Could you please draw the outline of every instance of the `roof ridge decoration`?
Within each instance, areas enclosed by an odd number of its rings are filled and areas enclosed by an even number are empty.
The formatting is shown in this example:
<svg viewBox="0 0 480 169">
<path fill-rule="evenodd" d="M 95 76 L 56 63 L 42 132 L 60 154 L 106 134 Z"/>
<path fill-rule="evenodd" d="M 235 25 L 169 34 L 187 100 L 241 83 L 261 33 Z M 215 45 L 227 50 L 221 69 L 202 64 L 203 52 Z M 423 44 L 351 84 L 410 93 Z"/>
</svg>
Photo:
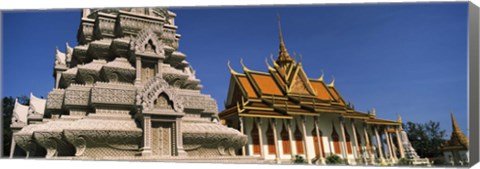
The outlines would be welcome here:
<svg viewBox="0 0 480 169">
<path fill-rule="evenodd" d="M 291 65 L 294 61 L 290 56 L 286 48 L 285 43 L 283 37 L 281 26 L 280 17 L 280 15 L 277 15 L 278 19 L 279 38 L 280 40 L 279 50 L 279 54 L 276 61 L 278 65 L 282 68 L 286 67 Z"/>
<path fill-rule="evenodd" d="M 332 79 L 331 83 L 330 83 L 326 86 L 330 87 L 334 87 L 335 78 L 332 74 Z"/>
<path fill-rule="evenodd" d="M 237 72 L 231 67 L 230 62 L 230 60 L 228 60 L 227 63 L 228 69 L 229 67 L 230 72 L 232 75 L 236 75 L 241 74 Z"/>
<path fill-rule="evenodd" d="M 268 69 L 269 70 L 273 71 L 274 70 L 275 70 L 273 67 L 272 68 L 268 61 L 268 58 L 265 58 L 265 62 Z M 272 53 L 271 56 L 272 58 Z"/>
<path fill-rule="evenodd" d="M 56 53 L 55 57 L 56 55 L 55 65 L 66 65 L 66 57 L 65 53 L 61 52 L 58 48 L 58 45 L 56 48 Z"/>
<path fill-rule="evenodd" d="M 324 73 L 323 69 L 321 69 L 321 73 L 322 73 L 320 77 L 319 76 L 318 80 L 323 82 L 324 80 Z"/>
<path fill-rule="evenodd" d="M 243 58 L 241 58 L 240 61 L 242 67 L 245 72 L 250 72 L 251 70 L 246 67 L 243 62 Z"/>
<path fill-rule="evenodd" d="M 38 114 L 43 115 L 45 110 L 46 104 L 46 99 L 39 98 L 33 95 L 33 93 L 30 93 L 30 107 L 32 111 L 33 114 Z"/>
<path fill-rule="evenodd" d="M 308 77 L 304 71 L 302 65 L 301 67 L 301 63 L 298 63 L 296 69 L 293 73 L 291 80 L 289 83 L 290 84 L 287 91 L 288 91 L 289 94 L 291 92 L 299 94 L 316 95 L 316 93 L 313 89 L 308 78 Z"/>
<path fill-rule="evenodd" d="M 27 124 L 27 117 L 29 109 L 29 106 L 24 105 L 18 102 L 18 98 L 16 98 L 15 101 L 13 112 L 12 116 L 13 116 L 12 120 L 12 124 L 17 122 L 17 123 L 19 122 Z"/>
</svg>

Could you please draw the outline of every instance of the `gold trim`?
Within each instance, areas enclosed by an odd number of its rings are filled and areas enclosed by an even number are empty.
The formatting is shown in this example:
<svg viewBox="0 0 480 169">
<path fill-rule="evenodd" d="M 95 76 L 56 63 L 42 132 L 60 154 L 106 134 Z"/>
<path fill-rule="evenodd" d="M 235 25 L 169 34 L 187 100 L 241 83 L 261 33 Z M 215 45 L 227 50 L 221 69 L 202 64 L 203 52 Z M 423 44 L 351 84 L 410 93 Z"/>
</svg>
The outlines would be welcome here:
<svg viewBox="0 0 480 169">
<path fill-rule="evenodd" d="M 241 74 L 237 72 L 231 67 L 230 63 L 230 60 L 228 60 L 227 63 L 228 68 L 230 69 L 230 73 L 234 75 L 238 75 Z"/>
<path fill-rule="evenodd" d="M 266 115 L 250 114 L 239 114 L 239 116 L 246 117 L 257 117 L 270 118 L 274 118 L 289 119 L 293 119 L 293 117 L 287 116 L 276 116 Z"/>
</svg>

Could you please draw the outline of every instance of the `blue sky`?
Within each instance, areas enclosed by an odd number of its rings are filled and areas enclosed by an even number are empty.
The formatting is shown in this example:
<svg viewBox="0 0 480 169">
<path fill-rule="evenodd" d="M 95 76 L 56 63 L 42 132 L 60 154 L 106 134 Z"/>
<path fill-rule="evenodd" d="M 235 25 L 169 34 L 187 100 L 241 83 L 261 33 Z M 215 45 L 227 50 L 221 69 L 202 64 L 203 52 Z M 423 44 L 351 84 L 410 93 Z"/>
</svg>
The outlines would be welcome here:
<svg viewBox="0 0 480 169">
<path fill-rule="evenodd" d="M 226 64 L 229 59 L 235 70 L 241 71 L 240 58 L 244 58 L 244 63 L 252 70 L 267 71 L 264 60 L 272 54 L 276 57 L 278 53 L 278 44 L 277 13 L 280 14 L 285 42 L 291 55 L 295 52 L 303 57 L 303 67 L 309 77 L 316 78 L 324 71 L 326 83 L 335 77 L 335 85 L 345 100 L 352 102 L 357 110 L 364 111 L 375 107 L 379 118 L 396 119 L 399 113 L 404 121 L 425 122 L 431 120 L 440 122 L 442 128 L 451 131 L 449 111 L 453 111 L 461 129 L 467 131 L 467 17 L 468 3 L 456 3 L 340 5 L 304 6 L 221 7 L 211 8 L 171 8 L 177 14 L 176 23 L 179 27 L 178 31 L 182 36 L 179 50 L 188 55 L 187 60 L 192 64 L 204 86 L 202 93 L 210 94 L 217 100 L 220 111 L 224 109 L 223 104 L 227 94 L 230 75 Z M 76 45 L 76 35 L 80 19 L 80 9 L 67 11 L 12 11 L 3 13 L 3 42 L 2 46 L 3 96 L 14 96 L 27 95 L 31 92 L 45 98 L 54 85 L 53 68 L 56 45 L 60 50 L 65 51 L 65 42 Z"/>
</svg>

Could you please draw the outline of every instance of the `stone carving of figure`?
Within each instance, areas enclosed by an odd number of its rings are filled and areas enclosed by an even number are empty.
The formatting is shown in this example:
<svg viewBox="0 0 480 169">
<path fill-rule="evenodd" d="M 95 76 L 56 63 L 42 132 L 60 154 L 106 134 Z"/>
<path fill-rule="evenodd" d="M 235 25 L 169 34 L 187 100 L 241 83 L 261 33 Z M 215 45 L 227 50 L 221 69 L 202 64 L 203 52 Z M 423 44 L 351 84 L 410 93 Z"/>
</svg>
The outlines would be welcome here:
<svg viewBox="0 0 480 169">
<path fill-rule="evenodd" d="M 65 65 L 66 63 L 66 55 L 58 50 L 58 47 L 56 50 L 56 56 L 55 65 Z"/>
</svg>

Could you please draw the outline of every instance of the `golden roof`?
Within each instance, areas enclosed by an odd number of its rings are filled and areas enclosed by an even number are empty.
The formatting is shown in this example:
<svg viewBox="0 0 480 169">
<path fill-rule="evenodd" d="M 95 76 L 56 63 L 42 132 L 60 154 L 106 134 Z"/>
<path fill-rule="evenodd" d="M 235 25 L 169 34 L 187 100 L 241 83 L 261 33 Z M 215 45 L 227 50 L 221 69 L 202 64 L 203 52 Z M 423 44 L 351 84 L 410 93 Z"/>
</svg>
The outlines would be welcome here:
<svg viewBox="0 0 480 169">
<path fill-rule="evenodd" d="M 330 84 L 326 84 L 323 79 L 324 74 L 322 70 L 322 77 L 313 79 L 308 77 L 303 68 L 301 62 L 296 63 L 294 59 L 290 57 L 285 46 L 281 29 L 280 20 L 279 23 L 279 55 L 275 61 L 272 55 L 270 57 L 273 63 L 273 67 L 268 63 L 268 59 L 265 61 L 268 68 L 268 72 L 255 71 L 247 68 L 244 64 L 242 59 L 240 62 L 243 68 L 244 73 L 239 73 L 232 69 L 229 61 L 227 66 L 229 67 L 231 75 L 230 86 L 225 106 L 225 110 L 219 113 L 219 117 L 223 119 L 233 117 L 247 116 L 252 117 L 275 118 L 284 118 L 291 119 L 294 115 L 317 116 L 323 113 L 332 113 L 340 115 L 346 118 L 362 119 L 369 123 L 384 125 L 399 125 L 399 122 L 373 118 L 369 113 L 359 112 L 348 106 L 334 85 L 334 79 Z"/>
<path fill-rule="evenodd" d="M 452 125 L 452 131 L 453 129 L 450 139 L 442 145 L 442 150 L 462 149 L 468 149 L 468 145 L 469 145 L 468 139 L 461 130 L 458 126 L 456 121 L 452 112 L 450 113 L 451 117 Z"/>
</svg>

